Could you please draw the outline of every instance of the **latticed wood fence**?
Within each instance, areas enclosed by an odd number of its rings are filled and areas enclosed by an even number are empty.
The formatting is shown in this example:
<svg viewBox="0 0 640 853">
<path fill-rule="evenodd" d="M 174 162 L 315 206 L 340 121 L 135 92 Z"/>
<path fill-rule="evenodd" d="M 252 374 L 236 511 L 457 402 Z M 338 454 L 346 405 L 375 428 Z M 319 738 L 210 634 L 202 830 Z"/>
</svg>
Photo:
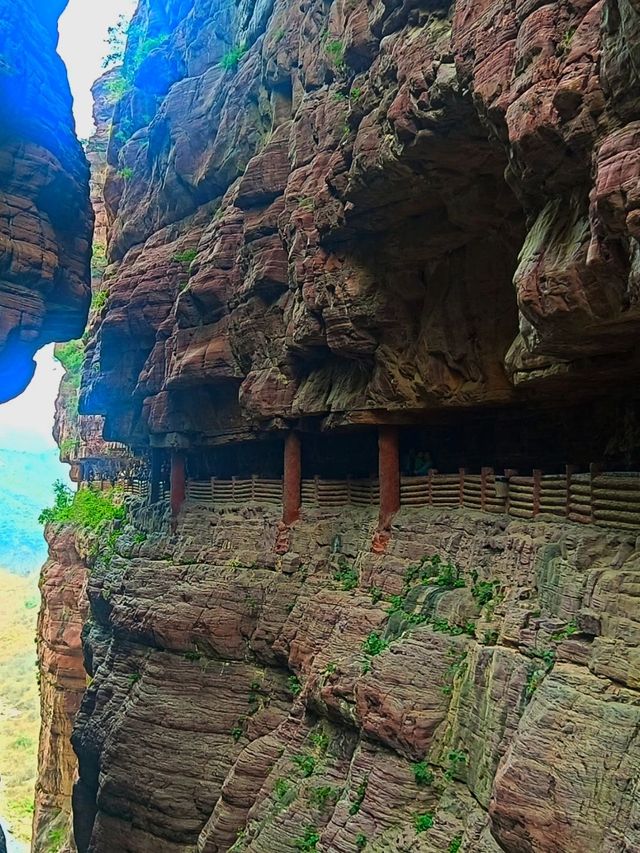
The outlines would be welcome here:
<svg viewBox="0 0 640 853">
<path fill-rule="evenodd" d="M 463 469 L 453 474 L 432 471 L 427 476 L 402 476 L 401 481 L 401 507 L 423 507 L 462 508 L 495 513 L 506 513 L 516 518 L 531 519 L 538 517 L 564 519 L 575 522 L 630 529 L 640 528 L 640 473 L 571 473 L 547 475 L 535 470 L 529 477 L 509 471 L 503 475 L 485 467 L 480 474 L 470 474 Z M 219 505 L 242 505 L 248 503 L 282 505 L 283 483 L 281 479 L 266 479 L 255 476 L 247 479 L 187 481 L 187 497 L 194 501 Z M 328 480 L 317 477 L 302 480 L 302 507 L 333 508 L 344 506 L 377 507 L 379 500 L 379 481 L 373 478 L 362 479 Z M 127 493 L 142 497 L 149 496 L 149 482 L 143 478 L 134 478 L 114 483 Z M 111 480 L 95 480 L 81 485 L 97 489 L 110 488 L 114 485 Z M 170 490 L 169 483 L 159 484 L 159 498 L 168 498 Z"/>
<path fill-rule="evenodd" d="M 545 475 L 535 470 L 531 476 L 521 476 L 512 472 L 497 476 L 492 469 L 486 468 L 478 475 L 472 475 L 462 470 L 456 475 L 433 472 L 423 477 L 403 477 L 401 481 L 401 506 L 424 506 L 463 507 L 491 512 L 506 513 L 517 518 L 530 519 L 541 515 L 567 519 L 576 522 L 628 528 L 640 527 L 640 473 L 602 473 Z"/>
<path fill-rule="evenodd" d="M 91 488 L 95 490 L 106 490 L 114 488 L 120 489 L 126 494 L 131 494 L 138 497 L 146 498 L 150 492 L 150 484 L 148 480 L 143 478 L 128 478 L 123 480 L 97 479 L 89 481 L 85 481 L 81 484 L 80 488 Z M 169 497 L 170 491 L 170 485 L 163 481 L 159 483 L 158 492 L 159 499 L 164 499 Z"/>
<path fill-rule="evenodd" d="M 267 504 L 281 504 L 283 494 L 283 484 L 281 479 L 265 479 L 254 476 L 249 479 L 239 479 L 223 480 L 215 478 L 203 481 L 187 481 L 187 497 L 200 502 L 220 504 L 242 504 L 252 502 Z"/>
<path fill-rule="evenodd" d="M 319 507 L 334 507 L 350 505 L 357 506 L 376 506 L 379 502 L 379 481 L 372 478 L 364 479 L 328 480 L 315 477 L 315 478 L 302 481 L 302 506 Z"/>
</svg>

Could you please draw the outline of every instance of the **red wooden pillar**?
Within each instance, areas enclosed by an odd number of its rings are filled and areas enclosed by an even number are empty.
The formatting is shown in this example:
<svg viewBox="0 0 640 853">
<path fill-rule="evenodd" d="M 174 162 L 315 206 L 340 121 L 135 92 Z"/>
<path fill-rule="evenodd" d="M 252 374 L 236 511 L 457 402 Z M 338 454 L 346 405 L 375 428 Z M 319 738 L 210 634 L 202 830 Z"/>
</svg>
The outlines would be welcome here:
<svg viewBox="0 0 640 853">
<path fill-rule="evenodd" d="M 174 518 L 178 515 L 185 499 L 186 493 L 185 457 L 182 451 L 173 450 L 171 454 L 171 473 L 170 477 L 171 491 L 170 497 L 171 501 L 171 511 Z"/>
<path fill-rule="evenodd" d="M 398 428 L 391 426 L 380 426 L 378 435 L 379 461 L 380 512 L 379 519 L 379 528 L 383 530 L 389 528 L 392 517 L 400 508 L 400 474 L 399 441 Z"/>
<path fill-rule="evenodd" d="M 290 525 L 297 521 L 300 515 L 301 505 L 301 491 L 302 469 L 301 446 L 300 436 L 293 431 L 288 433 L 285 439 L 284 454 L 283 512 L 283 521 L 285 525 Z"/>
</svg>

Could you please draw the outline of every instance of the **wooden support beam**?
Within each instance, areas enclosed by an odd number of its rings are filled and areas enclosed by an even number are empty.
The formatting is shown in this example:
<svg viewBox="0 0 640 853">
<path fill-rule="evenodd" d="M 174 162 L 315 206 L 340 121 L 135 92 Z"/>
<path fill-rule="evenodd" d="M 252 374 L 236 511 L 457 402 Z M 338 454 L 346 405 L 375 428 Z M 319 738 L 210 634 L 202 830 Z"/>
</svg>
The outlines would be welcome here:
<svg viewBox="0 0 640 853">
<path fill-rule="evenodd" d="M 381 425 L 378 431 L 380 503 L 379 529 L 386 530 L 390 528 L 391 521 L 396 512 L 400 509 L 400 470 L 399 447 L 399 433 L 397 427 Z"/>
<path fill-rule="evenodd" d="M 150 480 L 150 502 L 154 503 L 160 500 L 161 497 L 160 490 L 162 474 L 162 451 L 157 448 L 151 448 Z"/>
<path fill-rule="evenodd" d="M 177 517 L 184 502 L 186 494 L 186 484 L 185 457 L 183 452 L 174 449 L 171 454 L 171 492 L 170 496 L 171 502 L 171 511 L 173 519 Z"/>
<path fill-rule="evenodd" d="M 301 453 L 301 441 L 298 433 L 290 431 L 285 438 L 284 453 L 283 513 L 283 523 L 288 526 L 300 518 L 301 505 L 302 462 Z"/>
</svg>

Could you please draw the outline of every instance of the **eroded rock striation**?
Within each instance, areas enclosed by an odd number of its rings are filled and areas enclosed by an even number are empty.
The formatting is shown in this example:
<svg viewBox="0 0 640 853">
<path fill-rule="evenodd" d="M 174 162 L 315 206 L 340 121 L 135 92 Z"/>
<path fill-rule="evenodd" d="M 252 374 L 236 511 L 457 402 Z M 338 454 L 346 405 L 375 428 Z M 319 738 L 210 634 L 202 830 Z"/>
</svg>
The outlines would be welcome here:
<svg viewBox="0 0 640 853">
<path fill-rule="evenodd" d="M 49 559 L 42 569 L 40 586 L 42 602 L 38 625 L 38 651 L 41 705 L 41 725 L 32 848 L 37 853 L 56 849 L 62 853 L 70 853 L 76 849 L 71 838 L 71 793 L 77 774 L 77 761 L 70 744 L 71 731 L 86 685 L 86 674 L 83 661 L 81 633 L 88 609 L 86 592 L 87 572 L 85 561 L 78 552 L 75 530 L 68 526 L 48 526 Z"/>
<path fill-rule="evenodd" d="M 79 853 L 286 853 L 298 850 L 451 853 L 629 853 L 640 848 L 637 797 L 640 740 L 637 476 L 596 481 L 599 466 L 638 470 L 637 333 L 640 11 L 621 0 L 576 5 L 479 3 L 242 3 L 140 0 L 121 69 L 110 77 L 109 91 L 118 95 L 107 145 L 104 191 L 107 239 L 103 302 L 88 330 L 79 409 L 113 441 L 124 442 L 149 461 L 150 501 L 127 498 L 128 522 L 104 533 L 90 555 L 85 660 L 91 678 L 72 736 L 79 764 L 72 819 Z M 456 474 L 417 508 L 399 507 L 400 473 L 416 478 L 419 447 L 442 471 Z M 156 488 L 171 451 L 171 508 Z M 543 489 L 541 467 L 556 478 Z M 508 470 L 501 483 L 488 468 Z"/>
<path fill-rule="evenodd" d="M 278 515 L 253 508 L 221 511 L 189 504 L 173 536 L 158 510 L 141 510 L 117 542 L 115 555 L 93 568 L 88 585 L 93 617 L 85 641 L 92 678 L 74 732 L 81 774 L 74 798 L 77 842 L 81 851 L 251 851 L 271 853 L 309 849 L 329 851 L 530 851 L 534 853 L 635 851 L 639 844 L 634 787 L 640 755 L 639 739 L 637 553 L 634 535 L 569 525 L 521 522 L 471 513 L 405 510 L 397 517 L 386 555 L 371 553 L 372 518 L 368 510 L 345 513 L 307 512 L 294 529 L 288 554 L 275 555 Z"/>
<path fill-rule="evenodd" d="M 282 418 L 327 417 L 332 424 L 438 408 L 552 399 L 567 392 L 584 396 L 626 381 L 637 370 L 637 205 L 639 170 L 636 59 L 638 9 L 615 2 L 506 8 L 500 3 L 324 5 L 192 3 L 163 5 L 145 0 L 139 6 L 124 67 L 125 92 L 116 110 L 105 196 L 112 229 L 109 253 L 114 265 L 107 311 L 89 360 L 85 392 L 86 407 L 106 414 L 109 434 L 115 438 L 152 435 L 160 445 L 177 432 L 202 442 L 221 432 L 239 437 L 250 427 L 277 426 Z"/>
<path fill-rule="evenodd" d="M 83 331 L 90 297 L 89 266 L 92 217 L 88 194 L 88 166 L 74 131 L 70 95 L 65 68 L 56 52 L 58 16 L 67 4 L 62 0 L 26 0 L 20 4 L 3 0 L 0 4 L 0 293 L 0 403 L 12 398 L 25 389 L 34 371 L 33 355 L 43 344 L 79 337 Z"/>
</svg>

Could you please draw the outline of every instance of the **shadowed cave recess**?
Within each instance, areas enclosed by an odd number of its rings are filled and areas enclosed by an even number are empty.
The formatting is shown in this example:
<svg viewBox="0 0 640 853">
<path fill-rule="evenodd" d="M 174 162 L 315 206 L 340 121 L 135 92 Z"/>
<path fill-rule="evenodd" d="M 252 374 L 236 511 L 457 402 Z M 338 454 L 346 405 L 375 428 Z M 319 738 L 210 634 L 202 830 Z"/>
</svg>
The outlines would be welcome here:
<svg viewBox="0 0 640 853">
<path fill-rule="evenodd" d="M 640 404 L 638 393 L 640 182 L 640 8 L 629 0 L 537 3 L 328 0 L 139 0 L 121 61 L 94 84 L 96 133 L 82 146 L 75 140 L 65 70 L 55 53 L 60 3 L 0 1 L 0 387 L 7 400 L 28 384 L 36 349 L 53 340 L 66 370 L 57 405 L 55 435 L 78 488 L 73 510 L 50 518 L 38 633 L 42 718 L 33 853 L 357 853 L 632 853 L 640 849 L 637 789 L 640 763 L 640 552 Z"/>
</svg>

